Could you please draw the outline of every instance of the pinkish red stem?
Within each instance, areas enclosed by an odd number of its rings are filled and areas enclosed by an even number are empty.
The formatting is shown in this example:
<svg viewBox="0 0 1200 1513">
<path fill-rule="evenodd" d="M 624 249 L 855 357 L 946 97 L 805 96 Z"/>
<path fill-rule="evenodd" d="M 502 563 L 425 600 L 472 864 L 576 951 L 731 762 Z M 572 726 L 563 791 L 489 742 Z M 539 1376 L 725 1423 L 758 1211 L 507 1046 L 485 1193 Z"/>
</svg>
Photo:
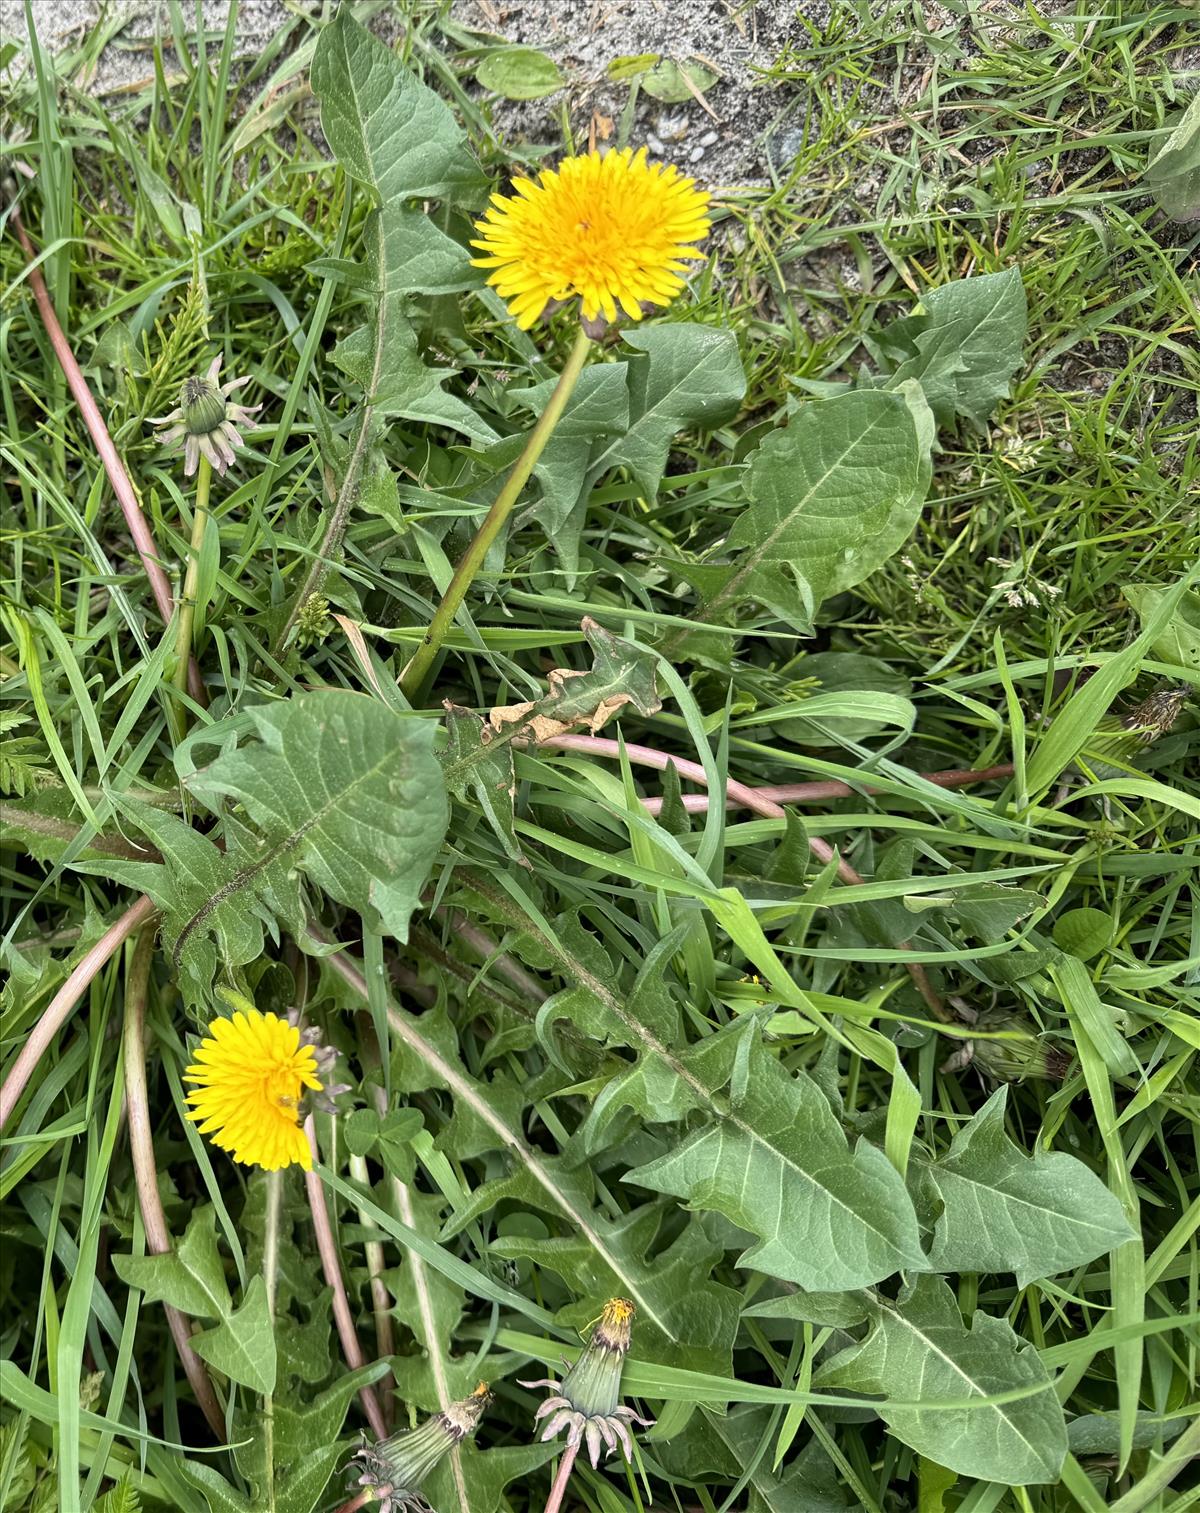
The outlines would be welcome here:
<svg viewBox="0 0 1200 1513">
<path fill-rule="evenodd" d="M 41 1058 L 71 1015 L 92 980 L 117 951 L 123 941 L 156 912 L 154 902 L 144 896 L 117 920 L 79 961 L 31 1031 L 0 1089 L 0 1131 L 4 1127 Z"/>
<path fill-rule="evenodd" d="M 699 763 L 642 745 L 626 743 L 623 749 L 631 762 L 664 770 L 669 766 L 674 766 L 680 775 L 707 787 L 708 777 L 704 767 Z M 579 734 L 566 734 L 547 738 L 537 743 L 538 750 L 552 749 L 575 750 L 615 758 L 620 756 L 622 746 L 615 739 Z M 758 791 L 733 779 L 726 779 L 726 800 L 738 803 L 768 818 L 784 818 L 784 812 L 771 800 L 761 798 Z"/>
<path fill-rule="evenodd" d="M 708 778 L 703 765 L 647 747 L 626 743 L 624 750 L 629 760 L 661 769 L 673 764 L 682 776 L 707 786 Z M 726 800 L 739 803 L 766 818 L 786 819 L 786 812 L 777 801 L 760 790 L 726 778 Z M 566 734 L 538 742 L 540 750 L 548 747 L 585 751 L 598 755 L 618 757 L 622 748 L 617 741 L 602 737 Z M 930 981 L 923 964 L 909 961 L 905 966 L 915 986 L 932 1014 L 942 1022 L 955 1023 L 955 1015 L 946 1008 Z M 824 865 L 834 859 L 837 853 L 820 837 L 809 836 L 808 843 L 810 850 Z M 843 857 L 837 856 L 836 865 L 839 879 L 849 885 L 860 885 L 865 881 Z M 853 791 L 845 785 L 838 785 L 847 795 Z M 905 952 L 911 948 L 902 943 L 898 948 Z M 983 780 L 980 775 L 972 775 L 971 780 Z M 814 785 L 794 785 L 808 788 Z"/>
<path fill-rule="evenodd" d="M 149 1252 L 155 1255 L 169 1254 L 173 1247 L 159 1191 L 146 1079 L 145 1013 L 150 967 L 154 949 L 154 930 L 146 926 L 138 940 L 127 979 L 124 1029 L 124 1068 L 128 1130 L 138 1198 Z M 187 1316 L 171 1304 L 162 1304 L 181 1361 L 197 1401 L 217 1440 L 225 1442 L 225 1419 L 206 1368 L 191 1346 L 191 1325 Z"/>
<path fill-rule="evenodd" d="M 866 785 L 857 790 L 840 781 L 829 780 L 783 785 L 760 786 L 755 791 L 762 796 L 783 803 L 810 803 L 862 794 L 872 795 L 885 791 Z M 944 789 L 956 789 L 984 782 L 1005 780 L 1013 775 L 1013 764 L 1007 763 L 983 769 L 952 769 L 919 774 L 922 778 Z M 705 813 L 710 805 L 710 796 L 706 793 L 682 795 L 683 807 L 693 813 Z M 662 797 L 654 797 L 642 801 L 652 814 L 660 813 L 663 803 Z M 726 807 L 737 807 L 736 801 L 727 794 Z"/>
<path fill-rule="evenodd" d="M 366 1488 L 337 1508 L 336 1513 L 355 1513 L 373 1499 L 375 1495 L 373 1488 Z"/>
<path fill-rule="evenodd" d="M 579 1446 L 578 1442 L 568 1443 L 564 1449 L 550 1494 L 545 1505 L 544 1513 L 558 1513 L 578 1452 Z"/>
<path fill-rule="evenodd" d="M 352 1372 L 366 1363 L 358 1338 L 341 1272 L 340 1263 L 324 1192 L 319 1176 L 311 1169 L 304 1176 L 319 1254 L 326 1282 L 332 1290 L 334 1315 L 345 1361 Z M 367 1418 L 376 1437 L 381 1440 L 387 1438 L 387 1430 L 378 1398 L 370 1385 L 362 1387 L 359 1393 Z M 315 1162 L 319 1158 L 314 1119 L 310 1114 L 303 1127 Z"/>
<path fill-rule="evenodd" d="M 777 803 L 810 802 L 853 796 L 859 791 L 872 794 L 882 791 L 865 785 L 860 791 L 837 779 L 794 784 L 754 787 L 729 779 L 726 783 L 725 801 L 728 807 L 747 807 L 767 817 L 781 817 L 762 808 L 755 800 L 773 801 Z M 625 752 L 631 762 L 663 770 L 670 766 L 675 767 L 681 777 L 707 785 L 707 777 L 702 764 L 646 746 L 626 743 Z M 944 789 L 955 789 L 982 782 L 1006 779 L 1013 775 L 1013 764 L 1005 763 L 982 769 L 950 769 L 919 774 L 926 780 Z M 617 758 L 621 748 L 615 739 L 579 734 L 565 734 L 540 741 L 537 747 L 580 751 Z M 709 794 L 683 796 L 684 807 L 690 812 L 706 812 L 711 802 Z M 661 812 L 663 798 L 653 797 L 641 801 L 652 815 Z"/>
<path fill-rule="evenodd" d="M 537 1004 L 543 1003 L 548 996 L 538 981 L 510 956 L 500 951 L 498 944 L 482 929 L 471 922 L 459 911 L 438 910 L 442 914 L 447 914 L 453 933 L 478 955 L 490 962 L 493 969 L 522 995 Z"/>
<path fill-rule="evenodd" d="M 174 606 L 170 585 L 160 562 L 156 545 L 127 472 L 56 314 L 40 269 L 36 266 L 29 269 L 29 282 L 50 341 L 118 500 L 164 624 L 171 622 Z M 23 224 L 18 208 L 13 206 L 10 221 L 26 256 L 32 263 L 37 255 Z M 191 696 L 199 703 L 206 703 L 205 691 L 195 659 L 189 659 L 188 686 Z"/>
</svg>

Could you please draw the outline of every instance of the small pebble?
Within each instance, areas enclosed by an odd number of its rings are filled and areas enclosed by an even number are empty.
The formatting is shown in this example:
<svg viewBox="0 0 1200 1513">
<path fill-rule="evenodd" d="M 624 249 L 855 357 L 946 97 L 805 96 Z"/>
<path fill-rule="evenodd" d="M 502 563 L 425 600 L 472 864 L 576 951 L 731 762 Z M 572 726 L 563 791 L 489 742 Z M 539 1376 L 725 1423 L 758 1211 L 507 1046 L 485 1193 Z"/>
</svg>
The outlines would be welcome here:
<svg viewBox="0 0 1200 1513">
<path fill-rule="evenodd" d="M 805 132 L 799 128 L 791 127 L 781 131 L 770 139 L 768 151 L 771 162 L 777 172 L 786 173 L 805 145 Z"/>
<path fill-rule="evenodd" d="M 646 138 L 646 145 L 650 154 L 657 156 L 663 156 L 665 149 L 658 137 L 652 134 L 648 134 Z"/>
<path fill-rule="evenodd" d="M 705 150 L 703 146 L 697 146 L 690 150 L 689 157 L 690 163 L 698 163 L 705 157 Z"/>
<path fill-rule="evenodd" d="M 699 137 L 699 146 L 706 148 L 713 146 L 718 140 L 718 131 L 711 129 Z"/>
</svg>

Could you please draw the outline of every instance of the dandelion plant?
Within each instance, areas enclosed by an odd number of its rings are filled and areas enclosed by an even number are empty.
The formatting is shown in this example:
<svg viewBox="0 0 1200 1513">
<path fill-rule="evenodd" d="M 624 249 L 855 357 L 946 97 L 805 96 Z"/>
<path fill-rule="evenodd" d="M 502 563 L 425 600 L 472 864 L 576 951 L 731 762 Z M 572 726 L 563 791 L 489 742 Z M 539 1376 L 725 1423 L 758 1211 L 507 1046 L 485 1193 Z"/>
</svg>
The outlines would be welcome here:
<svg viewBox="0 0 1200 1513">
<path fill-rule="evenodd" d="M 599 28 L 583 71 L 567 37 L 532 48 L 501 5 L 480 34 L 460 6 L 326 3 L 248 45 L 250 7 L 177 7 L 142 65 L 112 26 L 46 40 L 42 5 L 5 61 L 0 347 L 3 688 L 0 1055 L 1 1506 L 44 1513 L 640 1513 L 640 1509 L 1167 1513 L 1197 1491 L 1196 822 L 1200 812 L 1200 579 L 1195 562 L 1196 402 L 1187 233 L 1137 188 L 1164 135 L 1164 59 L 1186 84 L 1185 23 L 1168 7 L 1100 9 L 1070 35 L 1036 3 L 999 29 L 960 5 L 933 38 L 895 1 L 830 9 L 784 39 L 755 7 L 660 7 L 626 7 L 617 59 Z M 279 405 L 261 470 L 246 452 L 263 405 Z"/>
</svg>

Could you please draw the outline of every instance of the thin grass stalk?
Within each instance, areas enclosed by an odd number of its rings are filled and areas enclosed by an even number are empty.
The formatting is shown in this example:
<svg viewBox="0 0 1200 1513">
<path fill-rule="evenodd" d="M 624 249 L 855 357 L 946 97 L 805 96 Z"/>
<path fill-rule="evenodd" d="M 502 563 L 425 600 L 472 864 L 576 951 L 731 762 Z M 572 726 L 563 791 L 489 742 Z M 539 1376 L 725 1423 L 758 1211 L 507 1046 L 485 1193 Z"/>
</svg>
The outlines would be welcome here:
<svg viewBox="0 0 1200 1513">
<path fill-rule="evenodd" d="M 688 779 L 707 785 L 707 774 L 701 765 L 646 747 L 626 746 L 624 750 L 631 760 L 662 768 L 672 764 Z M 786 819 L 786 810 L 761 790 L 727 779 L 725 784 L 726 794 L 764 818 Z M 957 1023 L 957 1017 L 944 1003 L 934 988 L 922 962 L 904 962 L 905 968 L 930 1012 L 942 1023 Z M 618 756 L 622 749 L 616 741 L 600 737 L 563 735 L 538 743 L 542 747 L 581 750 L 603 755 Z M 820 837 L 808 836 L 807 843 L 810 851 L 824 865 L 835 861 L 838 879 L 850 886 L 862 885 L 865 881 L 853 866 Z M 905 942 L 897 948 L 906 952 L 911 949 Z"/>
<path fill-rule="evenodd" d="M 1109 1505 L 1110 1513 L 1138 1513 L 1166 1490 L 1180 1473 L 1193 1464 L 1200 1453 L 1200 1421 L 1191 1424 L 1175 1443 L 1165 1450 L 1161 1458 L 1144 1472 L 1134 1486 Z M 1182 1494 L 1175 1506 L 1183 1509 L 1189 1500 L 1187 1494 Z"/>
<path fill-rule="evenodd" d="M 487 932 L 473 923 L 461 911 L 438 909 L 438 914 L 447 918 L 454 936 L 480 956 L 513 988 L 536 1004 L 541 1005 L 549 996 L 541 985 L 524 967 L 503 951 Z"/>
<path fill-rule="evenodd" d="M 155 930 L 147 925 L 138 937 L 127 977 L 123 1034 L 125 1087 L 129 1139 L 138 1199 L 149 1252 L 155 1255 L 167 1255 L 174 1249 L 159 1192 L 146 1074 L 145 1015 L 150 971 L 155 945 Z M 192 1331 L 188 1316 L 166 1302 L 163 1307 L 178 1354 L 195 1397 L 214 1435 L 223 1443 L 226 1435 L 224 1415 L 206 1367 L 189 1344 Z"/>
<path fill-rule="evenodd" d="M 499 1136 L 505 1149 L 516 1156 L 603 1262 L 619 1277 L 623 1276 L 620 1260 L 590 1223 L 586 1214 L 573 1206 L 563 1193 L 561 1182 L 519 1132 L 509 1126 L 490 1104 L 453 1065 L 444 1059 L 430 1042 L 389 1003 L 387 1009 L 388 1020 L 392 1033 L 411 1048 L 445 1083 L 453 1095 Z M 326 958 L 329 965 L 366 1004 L 369 1000 L 366 979 L 342 951 L 338 951 Z M 651 1318 L 655 1317 L 652 1307 L 641 1300 L 628 1281 L 631 1295 Z M 686 1069 L 680 1069 L 684 1079 L 695 1085 L 696 1078 Z M 321 936 L 320 927 L 313 922 L 309 927 Z"/>
<path fill-rule="evenodd" d="M 273 643 L 272 654 L 277 658 L 282 656 L 290 642 L 301 610 L 309 598 L 320 590 L 338 552 L 349 521 L 350 511 L 358 494 L 360 478 L 373 433 L 374 406 L 364 403 L 359 415 L 349 458 L 340 484 L 334 493 L 329 487 L 333 509 L 320 543 L 300 587 L 293 596 L 286 618 Z"/>
<path fill-rule="evenodd" d="M 443 1351 L 437 1336 L 437 1326 L 425 1261 L 414 1251 L 409 1251 L 406 1257 L 428 1346 L 428 1357 L 440 1409 L 446 1410 L 453 1401 L 446 1372 Z M 398 1216 L 410 1229 L 416 1228 L 416 1218 L 408 1185 L 392 1174 L 389 1181 Z M 460 1446 L 455 1442 L 449 1453 L 452 1478 L 462 1513 L 470 1513 L 470 1503 L 463 1472 Z M 380 1118 L 387 1113 L 387 1097 L 383 1088 L 377 1084 L 373 1089 L 373 1100 Z M 378 1048 L 372 1029 L 368 1028 L 365 1037 Z"/>
</svg>

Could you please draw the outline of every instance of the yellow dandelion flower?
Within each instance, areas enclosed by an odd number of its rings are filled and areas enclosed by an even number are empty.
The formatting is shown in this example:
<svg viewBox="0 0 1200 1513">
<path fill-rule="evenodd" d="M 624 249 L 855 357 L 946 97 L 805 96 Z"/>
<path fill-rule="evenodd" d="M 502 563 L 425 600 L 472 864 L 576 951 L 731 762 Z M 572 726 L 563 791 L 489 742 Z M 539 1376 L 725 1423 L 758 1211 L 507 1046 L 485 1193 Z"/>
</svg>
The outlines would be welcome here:
<svg viewBox="0 0 1200 1513">
<path fill-rule="evenodd" d="M 648 163 L 645 149 L 623 149 L 602 155 L 594 152 L 562 160 L 557 169 L 542 171 L 536 183 L 520 177 L 513 182 L 514 196 L 492 195 L 491 207 L 475 226 L 483 238 L 471 244 L 483 253 L 473 264 L 493 270 L 487 278 L 506 301 L 520 328 L 530 328 L 550 302 L 580 297 L 584 320 L 616 320 L 618 305 L 631 320 L 641 319 L 644 304 L 665 306 L 682 290 L 688 261 L 704 255 L 689 244 L 702 240 L 709 230 L 708 197 L 674 167 Z"/>
<path fill-rule="evenodd" d="M 301 1045 L 301 1030 L 274 1014 L 252 1009 L 214 1020 L 184 1078 L 199 1085 L 186 1096 L 193 1107 L 188 1116 L 219 1148 L 229 1151 L 235 1161 L 273 1171 L 297 1163 L 310 1170 L 312 1161 L 309 1145 L 300 1124 L 299 1105 L 303 1090 L 321 1091 L 313 1045 Z"/>
</svg>

